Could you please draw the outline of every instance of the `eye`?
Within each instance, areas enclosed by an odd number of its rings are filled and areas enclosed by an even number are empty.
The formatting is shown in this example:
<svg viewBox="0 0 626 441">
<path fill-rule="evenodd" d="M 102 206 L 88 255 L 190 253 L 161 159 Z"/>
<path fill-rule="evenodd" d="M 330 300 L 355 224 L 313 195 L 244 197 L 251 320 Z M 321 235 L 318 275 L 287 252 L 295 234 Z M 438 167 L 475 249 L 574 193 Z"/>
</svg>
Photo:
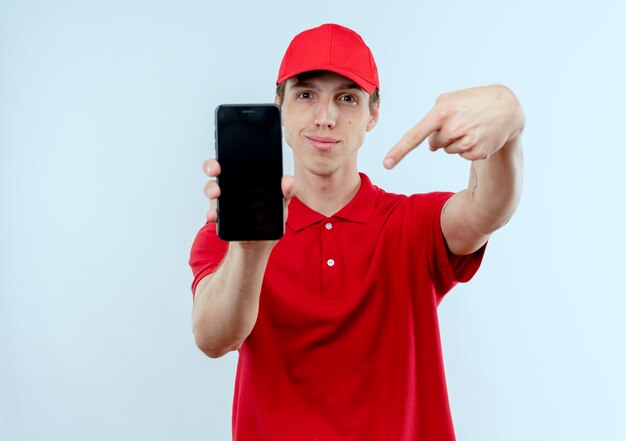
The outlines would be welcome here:
<svg viewBox="0 0 626 441">
<path fill-rule="evenodd" d="M 346 94 L 345 95 L 341 95 L 339 98 L 339 100 L 347 103 L 356 103 L 357 101 L 356 97 L 352 95 Z"/>
<path fill-rule="evenodd" d="M 304 91 L 299 93 L 298 92 L 297 96 L 299 99 L 303 99 L 306 100 L 311 98 L 311 93 L 307 91 Z"/>
</svg>

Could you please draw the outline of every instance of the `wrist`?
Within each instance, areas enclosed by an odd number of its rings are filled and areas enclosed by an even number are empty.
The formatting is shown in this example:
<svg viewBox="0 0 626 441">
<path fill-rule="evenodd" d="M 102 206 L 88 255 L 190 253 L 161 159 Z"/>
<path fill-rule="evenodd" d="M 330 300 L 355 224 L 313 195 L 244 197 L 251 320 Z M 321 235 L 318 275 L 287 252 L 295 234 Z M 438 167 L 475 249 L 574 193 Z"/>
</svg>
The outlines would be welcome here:
<svg viewBox="0 0 626 441">
<path fill-rule="evenodd" d="M 265 255 L 269 256 L 274 246 L 276 245 L 277 241 L 232 241 L 229 245 L 232 249 L 232 250 L 238 254 L 249 256 L 259 257 L 263 257 Z"/>
</svg>

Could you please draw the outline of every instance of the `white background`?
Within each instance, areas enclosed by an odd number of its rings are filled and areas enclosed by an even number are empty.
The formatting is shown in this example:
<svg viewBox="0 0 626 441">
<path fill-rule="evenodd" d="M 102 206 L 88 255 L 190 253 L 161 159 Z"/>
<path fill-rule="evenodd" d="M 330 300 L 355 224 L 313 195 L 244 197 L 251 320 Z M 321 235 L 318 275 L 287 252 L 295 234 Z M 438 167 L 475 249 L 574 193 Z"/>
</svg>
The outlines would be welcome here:
<svg viewBox="0 0 626 441">
<path fill-rule="evenodd" d="M 383 156 L 394 143 L 431 108 L 439 93 L 500 82 L 514 90 L 525 108 L 525 186 L 522 202 L 511 223 L 492 237 L 482 269 L 473 281 L 452 291 L 440 306 L 441 331 L 452 410 L 459 441 L 626 439 L 624 396 L 626 392 L 624 258 L 625 111 L 626 85 L 624 5 L 608 1 L 442 1 L 382 2 L 346 1 L 286 2 L 64 1 L 0 0 L 0 440 L 229 440 L 232 393 L 237 354 L 212 361 L 195 348 L 191 331 L 191 273 L 187 263 L 190 247 L 207 209 L 201 164 L 213 151 L 213 110 L 220 103 L 271 102 L 280 59 L 291 38 L 300 31 L 329 21 L 355 28 L 373 50 L 381 73 L 382 119 L 363 145 L 359 165 L 379 187 L 405 193 L 464 188 L 470 164 L 458 157 L 417 149 L 391 172 L 382 167 Z"/>
</svg>

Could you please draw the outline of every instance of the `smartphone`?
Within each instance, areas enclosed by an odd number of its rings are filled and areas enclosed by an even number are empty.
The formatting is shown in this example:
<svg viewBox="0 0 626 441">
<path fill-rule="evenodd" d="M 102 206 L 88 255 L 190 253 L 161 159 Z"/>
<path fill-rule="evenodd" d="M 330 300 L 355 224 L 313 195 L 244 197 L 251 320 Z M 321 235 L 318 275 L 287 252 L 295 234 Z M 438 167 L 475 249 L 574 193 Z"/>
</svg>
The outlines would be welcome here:
<svg viewBox="0 0 626 441">
<path fill-rule="evenodd" d="M 284 234 L 284 201 L 281 186 L 283 173 L 282 150 L 282 135 L 280 109 L 276 104 L 249 104 L 247 105 L 221 105 L 216 108 L 216 158 L 220 164 L 221 172 L 217 180 L 222 194 L 217 198 L 217 229 L 219 238 L 228 241 L 277 240 Z"/>
</svg>

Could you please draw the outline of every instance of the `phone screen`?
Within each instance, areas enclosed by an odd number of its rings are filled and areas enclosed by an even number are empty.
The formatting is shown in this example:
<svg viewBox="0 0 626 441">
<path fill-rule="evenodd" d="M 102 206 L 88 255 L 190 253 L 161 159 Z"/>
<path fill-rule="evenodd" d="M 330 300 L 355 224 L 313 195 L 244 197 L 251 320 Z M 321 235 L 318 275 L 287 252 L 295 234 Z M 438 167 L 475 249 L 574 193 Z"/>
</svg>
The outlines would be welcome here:
<svg viewBox="0 0 626 441">
<path fill-rule="evenodd" d="M 218 235 L 222 240 L 235 241 L 262 240 L 274 240 L 282 237 L 284 228 L 281 182 L 283 173 L 281 120 L 279 106 L 272 104 L 258 104 L 256 105 L 219 105 L 216 110 L 216 158 L 220 164 L 221 172 L 217 180 L 221 190 L 221 194 L 217 201 L 218 219 Z"/>
</svg>

